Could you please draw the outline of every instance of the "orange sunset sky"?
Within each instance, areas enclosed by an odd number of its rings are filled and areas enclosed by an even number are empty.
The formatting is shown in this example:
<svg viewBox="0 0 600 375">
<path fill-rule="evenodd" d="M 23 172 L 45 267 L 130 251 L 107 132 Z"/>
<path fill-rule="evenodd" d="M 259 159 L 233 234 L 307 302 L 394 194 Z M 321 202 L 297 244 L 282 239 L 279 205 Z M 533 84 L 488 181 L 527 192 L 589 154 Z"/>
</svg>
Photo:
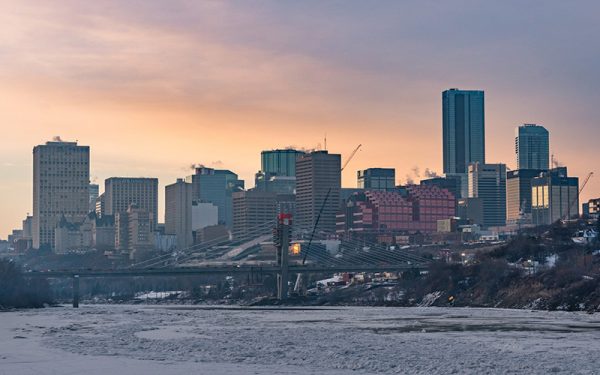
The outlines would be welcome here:
<svg viewBox="0 0 600 375">
<path fill-rule="evenodd" d="M 91 146 L 91 177 L 102 189 L 104 179 L 113 176 L 159 177 L 161 187 L 159 219 L 164 211 L 164 185 L 190 173 L 193 162 L 235 171 L 253 187 L 253 175 L 260 167 L 260 150 L 290 146 L 316 148 L 327 134 L 328 150 L 348 156 L 359 143 L 364 145 L 343 174 L 344 187 L 356 187 L 356 170 L 371 167 L 395 167 L 399 184 L 415 177 L 414 167 L 441 172 L 441 92 L 450 87 L 485 90 L 487 162 L 504 162 L 514 169 L 514 128 L 523 123 L 540 123 L 550 131 L 551 151 L 572 175 L 583 177 L 598 166 L 598 139 L 600 135 L 600 50 L 597 39 L 600 34 L 600 5 L 595 1 L 571 3 L 559 1 L 530 2 L 510 1 L 495 3 L 467 1 L 330 1 L 256 1 L 222 2 L 178 1 L 23 1 L 15 2 L 0 0 L 0 125 L 2 132 L 0 155 L 0 237 L 4 238 L 32 209 L 32 148 L 57 136 Z M 595 177 L 586 188 L 582 198 L 600 197 L 600 176 Z"/>
</svg>

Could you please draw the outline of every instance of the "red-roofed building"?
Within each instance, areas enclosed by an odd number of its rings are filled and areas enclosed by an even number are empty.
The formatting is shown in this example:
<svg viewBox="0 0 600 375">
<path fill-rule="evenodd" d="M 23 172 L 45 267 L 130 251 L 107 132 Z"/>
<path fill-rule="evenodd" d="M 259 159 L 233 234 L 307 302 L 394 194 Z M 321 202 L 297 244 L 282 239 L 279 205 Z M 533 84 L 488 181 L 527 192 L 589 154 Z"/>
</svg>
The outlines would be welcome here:
<svg viewBox="0 0 600 375">
<path fill-rule="evenodd" d="M 343 236 L 354 234 L 372 235 L 418 233 L 433 233 L 437 231 L 437 221 L 450 218 L 455 216 L 455 196 L 447 190 L 434 186 L 412 185 L 393 191 L 368 191 L 356 193 L 349 198 L 345 207 L 337 216 L 336 227 L 336 232 Z"/>
</svg>

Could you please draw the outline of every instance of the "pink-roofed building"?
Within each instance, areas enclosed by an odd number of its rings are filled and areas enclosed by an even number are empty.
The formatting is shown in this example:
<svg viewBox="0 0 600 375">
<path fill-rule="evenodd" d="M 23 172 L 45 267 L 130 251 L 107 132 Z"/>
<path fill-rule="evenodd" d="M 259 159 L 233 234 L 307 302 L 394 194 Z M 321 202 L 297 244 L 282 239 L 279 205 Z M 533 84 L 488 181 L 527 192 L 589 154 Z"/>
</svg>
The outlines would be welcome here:
<svg viewBox="0 0 600 375">
<path fill-rule="evenodd" d="M 345 207 L 337 214 L 336 230 L 338 234 L 343 236 L 354 234 L 372 235 L 416 233 L 433 233 L 437 231 L 437 221 L 450 218 L 455 216 L 455 196 L 447 190 L 434 186 L 411 185 L 394 191 L 368 191 L 356 193 L 349 198 Z"/>
</svg>

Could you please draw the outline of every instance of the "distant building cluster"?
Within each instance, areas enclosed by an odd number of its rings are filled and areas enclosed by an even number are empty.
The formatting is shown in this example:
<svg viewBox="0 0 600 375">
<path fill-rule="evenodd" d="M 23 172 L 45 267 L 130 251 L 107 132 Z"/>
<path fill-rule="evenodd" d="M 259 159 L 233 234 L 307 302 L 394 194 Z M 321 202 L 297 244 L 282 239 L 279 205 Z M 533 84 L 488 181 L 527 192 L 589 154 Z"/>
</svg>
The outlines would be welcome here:
<svg viewBox="0 0 600 375">
<path fill-rule="evenodd" d="M 253 188 L 247 189 L 243 180 L 230 170 L 199 167 L 165 187 L 164 222 L 158 216 L 159 179 L 144 177 L 112 177 L 105 180 L 102 193 L 99 184 L 90 184 L 90 148 L 73 142 L 53 141 L 33 148 L 33 211 L 1 246 L 17 251 L 32 249 L 52 251 L 59 254 L 97 250 L 111 256 L 138 259 L 146 252 L 182 250 L 199 245 L 233 239 L 251 239 L 269 232 L 278 213 L 293 214 L 295 232 L 314 233 L 337 239 L 349 238 L 391 243 L 404 243 L 413 238 L 482 234 L 488 236 L 524 226 L 547 225 L 561 220 L 579 217 L 579 178 L 568 175 L 566 167 L 558 165 L 550 156 L 549 131 L 542 126 L 530 123 L 518 126 L 515 132 L 515 158 L 517 169 L 511 171 L 504 163 L 491 163 L 486 161 L 484 91 L 450 89 L 442 92 L 443 177 L 432 174 L 418 183 L 398 185 L 394 168 L 375 167 L 357 171 L 357 188 L 342 188 L 341 175 L 343 167 L 341 155 L 322 150 L 277 149 L 261 151 L 261 168 L 256 174 Z M 583 203 L 583 215 L 594 218 L 600 216 L 600 198 Z"/>
</svg>

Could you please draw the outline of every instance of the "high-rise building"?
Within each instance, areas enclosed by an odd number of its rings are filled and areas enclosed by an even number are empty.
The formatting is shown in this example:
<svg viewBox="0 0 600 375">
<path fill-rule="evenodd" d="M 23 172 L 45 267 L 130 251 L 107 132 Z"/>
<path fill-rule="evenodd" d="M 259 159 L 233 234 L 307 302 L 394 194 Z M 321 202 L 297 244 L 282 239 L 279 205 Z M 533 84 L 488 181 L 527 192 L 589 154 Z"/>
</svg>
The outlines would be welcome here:
<svg viewBox="0 0 600 375">
<path fill-rule="evenodd" d="M 33 219 L 32 226 L 33 248 L 38 249 L 42 247 L 52 248 L 54 244 L 54 231 L 62 217 L 71 222 L 83 221 L 89 209 L 89 169 L 90 151 L 89 146 L 78 146 L 76 142 L 53 141 L 33 148 Z"/>
<path fill-rule="evenodd" d="M 130 205 L 134 205 L 139 209 L 149 211 L 152 221 L 152 230 L 158 222 L 158 178 L 152 178 L 113 177 L 105 180 L 104 201 L 104 211 L 101 215 L 108 215 L 113 216 L 120 212 L 124 214 L 128 210 Z"/>
<path fill-rule="evenodd" d="M 98 199 L 99 195 L 99 185 L 97 184 L 89 184 L 89 207 L 88 211 L 91 212 L 95 212 L 96 210 L 96 200 Z"/>
<path fill-rule="evenodd" d="M 508 223 L 531 223 L 531 211 L 532 203 L 531 196 L 532 188 L 531 181 L 545 171 L 536 169 L 522 169 L 507 172 L 507 189 L 506 198 L 507 216 L 506 218 Z"/>
<path fill-rule="evenodd" d="M 516 128 L 515 135 L 515 149 L 518 169 L 530 169 L 545 170 L 549 169 L 549 132 L 542 126 L 531 124 L 525 124 Z"/>
<path fill-rule="evenodd" d="M 261 152 L 261 172 L 271 175 L 295 177 L 296 173 L 296 160 L 306 152 L 293 149 L 278 149 L 276 150 L 267 150 Z"/>
<path fill-rule="evenodd" d="M 579 179 L 576 177 L 568 177 L 567 167 L 558 167 L 544 173 L 538 177 L 533 178 L 531 183 L 532 187 L 532 216 L 533 224 L 538 225 L 548 225 L 562 219 L 570 219 L 579 215 Z"/>
<path fill-rule="evenodd" d="M 192 200 L 199 202 L 208 202 L 212 203 L 218 207 L 219 223 L 231 228 L 233 221 L 233 207 L 232 196 L 233 192 L 244 190 L 244 181 L 239 179 L 238 175 L 228 170 L 220 170 L 203 167 L 195 168 L 195 174 L 187 177 L 185 181 L 192 184 Z"/>
<path fill-rule="evenodd" d="M 234 238 L 252 237 L 257 237 L 261 235 L 270 233 L 275 224 L 275 220 L 277 216 L 277 194 L 269 192 L 264 192 L 253 190 L 239 192 L 233 193 L 233 234 Z"/>
<path fill-rule="evenodd" d="M 478 91 L 451 89 L 442 92 L 443 116 L 443 156 L 444 174 L 449 175 L 458 175 L 461 179 L 461 197 L 467 197 L 468 191 L 468 165 L 475 162 L 485 163 L 485 127 L 484 104 L 484 91 Z"/>
<path fill-rule="evenodd" d="M 328 232 L 334 232 L 336 223 L 336 214 L 339 208 L 339 204 L 341 184 L 341 154 L 330 154 L 326 151 L 316 151 L 302 155 L 297 159 L 296 168 L 296 218 L 294 225 L 301 230 L 310 231 L 315 226 L 319 212 L 323 209 L 316 229 Z"/>
<path fill-rule="evenodd" d="M 481 198 L 483 209 L 483 226 L 487 227 L 494 226 L 504 226 L 506 223 L 506 164 L 494 164 L 472 163 L 468 169 L 468 192 L 470 198 Z"/>
<path fill-rule="evenodd" d="M 177 249 L 184 249 L 193 245 L 192 220 L 192 183 L 186 183 L 183 179 L 178 179 L 174 184 L 165 186 L 165 234 L 177 235 Z"/>
<path fill-rule="evenodd" d="M 391 168 L 370 168 L 363 170 L 357 171 L 357 186 L 359 189 L 374 190 L 391 190 L 395 188 L 395 169 Z"/>
<path fill-rule="evenodd" d="M 297 158 L 306 152 L 293 149 L 279 149 L 277 150 L 261 151 L 261 170 L 255 176 L 255 189 L 260 191 L 269 192 L 274 192 L 278 194 L 294 194 L 296 185 L 295 171 Z"/>
</svg>

